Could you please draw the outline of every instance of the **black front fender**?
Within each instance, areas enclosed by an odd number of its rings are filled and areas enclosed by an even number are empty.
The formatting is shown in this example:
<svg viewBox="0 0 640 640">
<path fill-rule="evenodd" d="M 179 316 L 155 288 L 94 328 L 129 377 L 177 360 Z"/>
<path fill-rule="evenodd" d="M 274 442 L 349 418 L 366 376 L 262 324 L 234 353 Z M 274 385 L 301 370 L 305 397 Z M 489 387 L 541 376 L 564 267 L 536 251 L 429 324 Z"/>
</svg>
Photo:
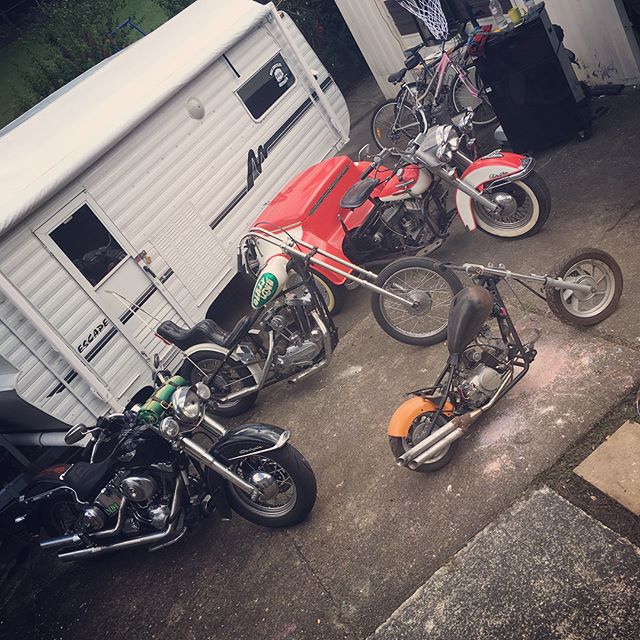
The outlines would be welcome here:
<svg viewBox="0 0 640 640">
<path fill-rule="evenodd" d="M 223 462 L 230 463 L 232 459 L 260 452 L 266 449 L 280 448 L 285 445 L 289 438 L 289 431 L 276 426 L 260 423 L 239 426 L 228 430 L 226 434 L 220 438 L 210 453 Z"/>
</svg>

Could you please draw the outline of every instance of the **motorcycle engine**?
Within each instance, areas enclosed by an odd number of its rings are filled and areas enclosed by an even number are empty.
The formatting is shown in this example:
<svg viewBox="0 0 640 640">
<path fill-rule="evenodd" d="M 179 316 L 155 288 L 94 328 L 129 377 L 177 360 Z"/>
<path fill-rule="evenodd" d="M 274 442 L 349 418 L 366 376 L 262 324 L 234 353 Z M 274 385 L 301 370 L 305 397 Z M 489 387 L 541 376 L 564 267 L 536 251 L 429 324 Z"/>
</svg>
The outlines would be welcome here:
<svg viewBox="0 0 640 640">
<path fill-rule="evenodd" d="M 508 372 L 506 365 L 508 350 L 507 345 L 500 339 L 485 334 L 485 339 L 483 343 L 471 346 L 463 353 L 462 364 L 459 374 L 461 380 L 458 385 L 458 389 L 463 400 L 469 407 L 479 407 L 492 398 L 499 388 Z"/>
<path fill-rule="evenodd" d="M 280 374 L 287 376 L 297 369 L 311 366 L 317 356 L 321 353 L 323 346 L 323 336 L 318 328 L 311 328 L 311 324 L 306 312 L 306 307 L 311 304 L 311 296 L 307 293 L 302 296 L 298 295 L 287 296 L 285 303 L 279 307 L 269 321 L 269 325 L 276 335 L 274 366 Z"/>
</svg>

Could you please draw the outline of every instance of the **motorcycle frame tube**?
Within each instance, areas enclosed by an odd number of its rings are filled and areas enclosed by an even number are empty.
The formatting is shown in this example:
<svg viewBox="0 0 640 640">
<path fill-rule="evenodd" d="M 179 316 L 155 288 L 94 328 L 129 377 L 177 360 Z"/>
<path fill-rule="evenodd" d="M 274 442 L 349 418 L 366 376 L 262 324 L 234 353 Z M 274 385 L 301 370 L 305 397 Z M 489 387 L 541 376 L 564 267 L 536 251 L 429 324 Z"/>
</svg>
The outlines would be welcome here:
<svg viewBox="0 0 640 640">
<path fill-rule="evenodd" d="M 560 279 L 553 278 L 549 276 L 541 276 L 533 274 L 522 274 L 508 270 L 471 263 L 465 263 L 462 265 L 444 264 L 443 267 L 456 271 L 463 272 L 470 277 L 483 276 L 495 277 L 506 280 L 510 279 L 541 283 L 544 287 L 570 290 L 585 293 L 594 293 L 593 288 L 587 285 L 583 285 L 578 283 L 573 283 Z"/>
<path fill-rule="evenodd" d="M 413 306 L 413 304 L 407 300 L 381 288 L 371 282 L 372 278 L 374 281 L 378 276 L 374 273 L 343 260 L 316 247 L 301 240 L 296 240 L 296 243 L 306 247 L 315 253 L 318 253 L 350 268 L 364 275 L 367 279 L 363 279 L 335 267 L 327 263 L 317 259 L 312 255 L 304 253 L 286 244 L 276 236 L 272 238 L 262 238 L 263 240 L 268 241 L 297 256 L 307 260 L 311 263 L 322 267 L 349 280 L 357 283 L 385 297 L 390 298 L 407 306 Z M 255 235 L 263 234 L 263 229 L 253 229 L 242 239 Z M 265 232 L 269 235 L 274 235 L 269 232 Z"/>
</svg>

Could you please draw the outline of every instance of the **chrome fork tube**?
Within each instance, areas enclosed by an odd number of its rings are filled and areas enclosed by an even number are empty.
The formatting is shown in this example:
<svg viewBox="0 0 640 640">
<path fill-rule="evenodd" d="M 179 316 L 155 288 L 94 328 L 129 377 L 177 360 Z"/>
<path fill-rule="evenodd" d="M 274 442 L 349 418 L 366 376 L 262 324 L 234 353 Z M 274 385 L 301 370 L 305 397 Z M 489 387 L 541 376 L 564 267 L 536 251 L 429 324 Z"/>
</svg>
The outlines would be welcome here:
<svg viewBox="0 0 640 640">
<path fill-rule="evenodd" d="M 497 212 L 500 208 L 497 204 L 461 179 L 456 177 L 451 177 L 444 167 L 439 167 L 434 170 L 440 178 L 450 185 L 466 194 L 479 203 L 488 210 L 492 212 Z"/>
<path fill-rule="evenodd" d="M 181 437 L 179 441 L 180 448 L 217 473 L 225 479 L 253 498 L 259 494 L 258 488 L 245 480 L 218 461 L 205 449 L 189 438 Z"/>
</svg>

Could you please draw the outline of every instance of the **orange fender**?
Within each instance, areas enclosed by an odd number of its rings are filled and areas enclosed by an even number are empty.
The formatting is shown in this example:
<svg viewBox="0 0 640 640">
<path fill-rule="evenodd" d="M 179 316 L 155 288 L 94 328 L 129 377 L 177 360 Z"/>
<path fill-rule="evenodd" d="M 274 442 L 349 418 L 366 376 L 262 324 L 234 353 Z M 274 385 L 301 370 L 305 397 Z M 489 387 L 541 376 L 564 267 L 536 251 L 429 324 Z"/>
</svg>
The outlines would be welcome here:
<svg viewBox="0 0 640 640">
<path fill-rule="evenodd" d="M 396 437 L 406 437 L 413 422 L 418 416 L 424 413 L 437 411 L 438 405 L 432 401 L 419 396 L 413 396 L 398 407 L 391 419 L 388 428 L 388 435 Z M 453 411 L 454 407 L 450 402 L 446 402 L 443 409 L 444 415 L 451 415 Z"/>
</svg>

